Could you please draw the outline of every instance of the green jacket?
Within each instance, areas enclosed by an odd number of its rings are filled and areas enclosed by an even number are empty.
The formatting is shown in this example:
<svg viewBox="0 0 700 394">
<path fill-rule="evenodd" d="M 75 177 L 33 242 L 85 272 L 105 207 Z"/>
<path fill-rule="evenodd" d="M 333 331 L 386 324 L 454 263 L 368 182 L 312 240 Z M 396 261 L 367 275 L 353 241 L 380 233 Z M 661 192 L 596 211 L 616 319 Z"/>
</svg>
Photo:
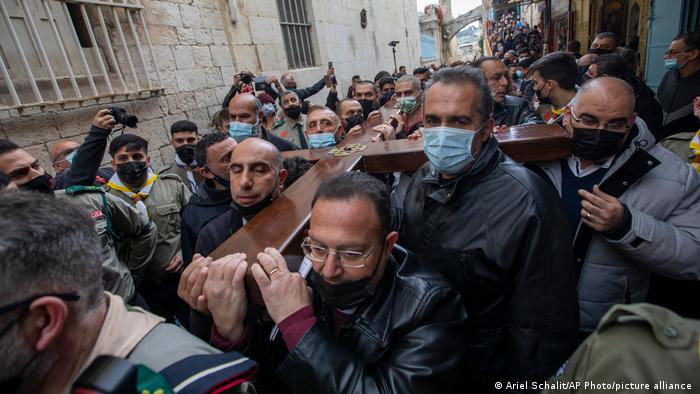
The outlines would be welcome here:
<svg viewBox="0 0 700 394">
<path fill-rule="evenodd" d="M 677 155 L 685 162 L 692 163 L 696 154 L 690 148 L 691 139 L 695 136 L 696 132 L 686 132 L 672 135 L 667 137 L 662 141 L 657 144 L 667 149 Z"/>
<path fill-rule="evenodd" d="M 58 197 L 68 199 L 88 213 L 95 223 L 95 227 L 101 240 L 101 247 L 104 258 L 102 262 L 104 289 L 120 296 L 127 301 L 131 300 L 135 292 L 135 286 L 146 267 L 154 252 L 157 238 L 157 230 L 155 226 L 140 215 L 138 211 L 119 199 L 104 192 L 100 187 L 90 186 L 74 186 L 55 192 Z"/>
<path fill-rule="evenodd" d="M 168 166 L 162 169 L 158 172 L 159 176 L 166 174 L 172 174 L 177 175 L 184 184 L 194 193 L 196 190 L 197 185 L 192 185 L 187 176 L 189 171 L 185 168 L 179 166 L 174 162 Z M 192 173 L 194 179 L 196 183 L 199 183 L 201 180 L 195 170 Z"/>
<path fill-rule="evenodd" d="M 610 309 L 600 322 L 596 331 L 585 340 L 553 378 L 546 383 L 547 387 L 534 387 L 539 389 L 543 389 L 542 393 L 588 393 L 609 391 L 614 392 L 698 392 L 700 383 L 700 321 L 683 318 L 669 310 L 652 304 L 641 304 L 617 305 Z M 597 386 L 601 384 L 618 384 L 618 386 Z"/>
<path fill-rule="evenodd" d="M 144 278 L 148 280 L 153 280 L 166 274 L 164 270 L 168 265 L 173 257 L 180 254 L 181 212 L 186 205 L 191 195 L 189 188 L 182 182 L 178 176 L 171 174 L 163 174 L 158 176 L 150 192 L 150 196 L 143 201 L 146 206 L 149 219 L 156 225 L 158 234 L 156 248 L 151 262 Z M 135 207 L 135 202 L 124 193 L 105 184 L 104 190 Z"/>
</svg>

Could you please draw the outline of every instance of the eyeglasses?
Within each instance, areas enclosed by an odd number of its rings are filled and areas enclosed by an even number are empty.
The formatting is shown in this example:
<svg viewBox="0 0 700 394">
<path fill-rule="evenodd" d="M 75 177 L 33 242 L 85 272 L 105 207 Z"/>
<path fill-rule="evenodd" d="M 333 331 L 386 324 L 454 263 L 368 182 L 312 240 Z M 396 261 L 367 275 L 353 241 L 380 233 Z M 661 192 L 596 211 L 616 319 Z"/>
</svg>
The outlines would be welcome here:
<svg viewBox="0 0 700 394">
<path fill-rule="evenodd" d="M 576 116 L 572 108 L 570 114 L 574 120 L 588 128 L 595 129 L 603 129 L 613 131 L 626 131 L 629 127 L 628 120 L 614 120 L 610 122 L 601 124 L 599 120 L 595 118 L 591 117 L 584 117 L 580 119 Z"/>
<path fill-rule="evenodd" d="M 344 268 L 348 268 L 352 269 L 357 268 L 362 268 L 366 266 L 366 258 L 370 256 L 376 248 L 377 245 L 373 246 L 369 251 L 365 253 L 357 251 L 343 250 L 337 250 L 313 244 L 313 241 L 308 237 L 304 239 L 301 245 L 303 251 L 306 257 L 313 261 L 322 263 L 325 262 L 329 254 L 335 254 L 340 260 L 340 265 Z"/>
<path fill-rule="evenodd" d="M 80 299 L 80 295 L 76 293 L 48 293 L 46 294 L 38 294 L 22 300 L 0 307 L 0 316 L 4 315 L 13 311 L 19 308 L 24 308 L 28 307 L 31 303 L 40 298 L 50 296 L 57 297 L 66 301 L 77 301 Z M 19 316 L 18 318 L 14 320 L 5 326 L 0 332 L 0 336 L 2 336 L 19 320 Z"/>
</svg>

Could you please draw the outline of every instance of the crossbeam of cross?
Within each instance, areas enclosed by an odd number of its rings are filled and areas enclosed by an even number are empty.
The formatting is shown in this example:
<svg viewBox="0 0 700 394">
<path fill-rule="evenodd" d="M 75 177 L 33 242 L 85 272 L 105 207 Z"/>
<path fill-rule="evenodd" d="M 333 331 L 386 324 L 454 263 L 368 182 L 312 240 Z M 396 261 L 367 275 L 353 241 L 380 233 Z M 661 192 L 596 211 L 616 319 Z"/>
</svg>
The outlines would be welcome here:
<svg viewBox="0 0 700 394">
<path fill-rule="evenodd" d="M 256 260 L 256 255 L 267 247 L 274 247 L 286 256 L 302 256 L 300 245 L 305 235 L 311 212 L 311 203 L 317 187 L 323 180 L 339 173 L 358 170 L 370 173 L 384 173 L 416 170 L 428 160 L 423 152 L 422 141 L 399 140 L 374 143 L 370 142 L 371 133 L 367 132 L 362 135 L 344 140 L 339 147 L 354 143 L 361 143 L 367 146 L 365 150 L 343 157 L 334 157 L 329 155 L 329 149 L 303 150 L 282 153 L 284 157 L 300 156 L 315 163 L 312 168 L 275 199 L 273 203 L 258 214 L 209 255 L 216 259 L 231 253 L 240 252 L 246 253 L 249 264 L 249 269 L 246 275 L 246 288 L 250 303 L 264 304 L 255 280 L 250 273 L 250 267 Z M 512 126 L 507 132 L 496 134 L 500 148 L 509 156 L 518 162 L 527 162 L 562 159 L 571 153 L 571 140 L 562 128 L 551 125 Z"/>
</svg>

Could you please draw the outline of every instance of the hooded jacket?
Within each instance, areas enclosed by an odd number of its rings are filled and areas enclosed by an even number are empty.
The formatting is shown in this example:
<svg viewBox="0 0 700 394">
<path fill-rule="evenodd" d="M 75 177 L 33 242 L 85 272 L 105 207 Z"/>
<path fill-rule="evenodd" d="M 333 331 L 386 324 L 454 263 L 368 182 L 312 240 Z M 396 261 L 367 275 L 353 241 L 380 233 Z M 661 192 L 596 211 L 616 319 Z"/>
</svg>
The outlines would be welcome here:
<svg viewBox="0 0 700 394">
<path fill-rule="evenodd" d="M 627 206 L 631 215 L 629 230 L 619 239 L 612 239 L 594 231 L 583 265 L 578 285 L 581 329 L 585 331 L 593 331 L 602 317 L 614 304 L 644 302 L 647 296 L 650 272 L 676 279 L 700 279 L 700 175 L 693 168 L 669 151 L 655 144 L 655 140 L 642 119 L 635 120 L 636 134 L 623 150 L 618 153 L 602 181 L 603 182 L 630 158 L 637 146 L 661 161 L 659 165 L 642 177 L 620 196 L 619 201 Z M 561 195 L 562 175 L 559 161 L 537 163 Z M 582 228 L 580 222 L 577 232 Z"/>
<path fill-rule="evenodd" d="M 420 256 L 444 275 L 460 293 L 470 319 L 463 336 L 467 346 L 467 379 L 475 392 L 493 392 L 495 381 L 538 381 L 548 378 L 564 362 L 577 345 L 578 323 L 573 257 L 567 222 L 559 199 L 546 182 L 502 153 L 492 136 L 484 145 L 469 169 L 455 179 L 444 181 L 430 161 L 417 171 L 405 197 L 403 211 L 399 213 L 400 239 L 403 245 Z"/>
<path fill-rule="evenodd" d="M 188 264 L 192 261 L 199 232 L 212 220 L 227 211 L 231 209 L 231 196 L 229 190 L 218 190 L 213 187 L 213 181 L 209 180 L 204 180 L 199 186 L 196 192 L 190 199 L 188 204 L 184 209 L 182 215 L 181 228 L 181 241 L 182 255 L 184 263 Z"/>
<path fill-rule="evenodd" d="M 532 109 L 527 101 L 518 97 L 506 95 L 502 103 L 495 103 L 494 110 L 492 115 L 497 125 L 505 125 L 509 126 L 522 125 L 540 124 L 544 123 L 537 113 L 537 112 Z"/>
</svg>

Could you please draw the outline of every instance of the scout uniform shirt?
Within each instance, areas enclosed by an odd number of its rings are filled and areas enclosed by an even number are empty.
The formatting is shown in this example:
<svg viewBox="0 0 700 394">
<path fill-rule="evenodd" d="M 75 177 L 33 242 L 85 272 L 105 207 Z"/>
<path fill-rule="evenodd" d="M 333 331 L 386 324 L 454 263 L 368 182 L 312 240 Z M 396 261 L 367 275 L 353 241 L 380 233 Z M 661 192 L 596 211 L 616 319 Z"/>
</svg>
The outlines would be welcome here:
<svg viewBox="0 0 700 394">
<path fill-rule="evenodd" d="M 308 141 L 305 132 L 306 115 L 302 114 L 298 120 L 294 120 L 284 115 L 284 119 L 277 122 L 273 128 L 272 134 L 276 136 L 284 139 L 303 149 L 308 149 Z"/>
<path fill-rule="evenodd" d="M 140 215 L 138 211 L 123 201 L 104 192 L 100 187 L 90 186 L 73 186 L 56 192 L 57 197 L 69 199 L 88 214 L 94 222 L 96 230 L 100 238 L 103 258 L 102 263 L 102 280 L 104 289 L 122 297 L 127 301 L 131 300 L 135 293 L 135 287 L 146 268 L 155 248 L 157 237 L 157 231 L 154 225 Z"/>
<path fill-rule="evenodd" d="M 188 187 L 182 182 L 178 176 L 171 174 L 156 175 L 149 171 L 148 178 L 149 182 L 153 179 L 151 187 L 146 197 L 130 196 L 131 192 L 114 188 L 124 189 L 111 181 L 103 187 L 109 193 L 128 203 L 137 209 L 156 225 L 158 235 L 156 247 L 148 272 L 143 276 L 147 280 L 153 280 L 165 274 L 164 269 L 175 255 L 180 253 L 180 213 L 187 203 L 191 195 Z"/>
</svg>

